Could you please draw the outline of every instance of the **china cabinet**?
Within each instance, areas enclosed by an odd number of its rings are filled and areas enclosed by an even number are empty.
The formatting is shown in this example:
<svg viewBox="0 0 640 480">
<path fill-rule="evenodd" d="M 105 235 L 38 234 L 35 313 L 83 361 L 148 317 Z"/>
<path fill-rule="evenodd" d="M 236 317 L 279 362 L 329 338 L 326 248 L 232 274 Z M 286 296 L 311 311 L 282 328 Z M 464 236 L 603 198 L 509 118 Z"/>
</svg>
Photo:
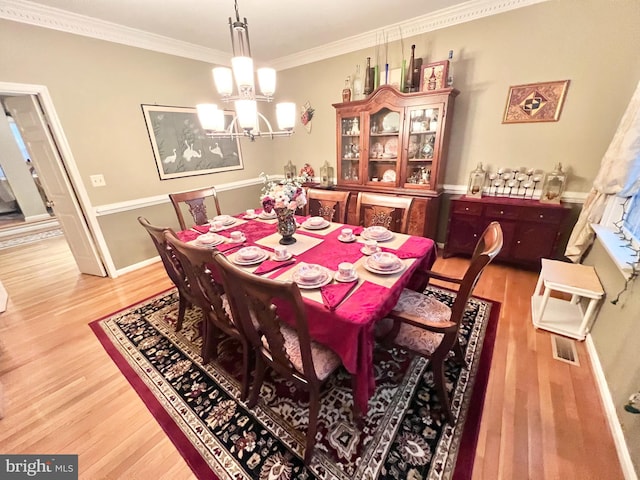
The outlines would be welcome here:
<svg viewBox="0 0 640 480">
<path fill-rule="evenodd" d="M 376 90 L 365 100 L 335 104 L 337 118 L 337 188 L 354 191 L 367 191 L 414 197 L 412 234 L 434 237 L 444 176 L 450 127 L 453 110 L 454 99 L 459 92 L 451 88 L 432 92 L 402 93 L 387 84 Z"/>
</svg>

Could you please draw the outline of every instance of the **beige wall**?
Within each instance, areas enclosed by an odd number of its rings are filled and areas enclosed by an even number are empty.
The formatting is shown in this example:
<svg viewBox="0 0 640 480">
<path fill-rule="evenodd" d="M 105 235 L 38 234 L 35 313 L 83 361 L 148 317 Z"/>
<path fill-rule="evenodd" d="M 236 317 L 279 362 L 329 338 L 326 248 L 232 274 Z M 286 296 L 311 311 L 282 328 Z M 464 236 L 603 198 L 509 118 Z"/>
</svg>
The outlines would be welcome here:
<svg viewBox="0 0 640 480">
<path fill-rule="evenodd" d="M 640 76 L 640 28 L 640 3 L 636 0 L 552 1 L 405 39 L 405 57 L 409 57 L 411 44 L 416 43 L 416 56 L 430 62 L 446 59 L 450 48 L 455 51 L 454 86 L 461 92 L 456 101 L 445 180 L 446 184 L 465 185 L 470 171 L 480 162 L 492 168 L 525 166 L 550 170 L 560 161 L 571 174 L 568 191 L 588 192 L 600 162 Z M 365 65 L 367 56 L 375 56 L 372 48 L 284 71 L 279 78 L 280 88 L 297 102 L 309 100 L 316 111 L 310 136 L 300 127 L 291 142 L 277 146 L 276 157 L 289 158 L 299 167 L 307 160 L 316 171 L 325 160 L 336 165 L 335 110 L 330 104 L 340 102 L 344 79 L 355 71 L 355 64 Z M 528 124 L 501 124 L 509 87 L 513 85 L 565 79 L 571 81 L 559 122 Z M 399 42 L 388 46 L 391 67 L 400 66 L 401 58 Z"/>
<path fill-rule="evenodd" d="M 640 317 L 640 286 L 637 279 L 629 284 L 628 290 L 621 295 L 619 301 L 615 306 L 611 303 L 625 287 L 624 278 L 600 242 L 596 240 L 591 250 L 582 263 L 594 266 L 607 294 L 592 329 L 591 333 L 623 431 L 636 471 L 640 473 L 640 416 L 626 412 L 623 408 L 631 395 L 640 389 L 640 372 L 638 356 L 640 341 L 640 330 L 638 322 Z"/>
</svg>

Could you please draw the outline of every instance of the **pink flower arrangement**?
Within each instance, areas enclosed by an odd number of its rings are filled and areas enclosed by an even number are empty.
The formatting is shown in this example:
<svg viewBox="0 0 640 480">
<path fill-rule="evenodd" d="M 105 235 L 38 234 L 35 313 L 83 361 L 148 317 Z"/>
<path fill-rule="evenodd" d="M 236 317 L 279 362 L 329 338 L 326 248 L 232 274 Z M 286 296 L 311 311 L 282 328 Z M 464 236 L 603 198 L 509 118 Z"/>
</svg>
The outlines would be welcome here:
<svg viewBox="0 0 640 480">
<path fill-rule="evenodd" d="M 267 174 L 260 173 L 264 180 L 264 185 L 260 199 L 264 209 L 268 214 L 275 208 L 287 208 L 293 212 L 299 208 L 303 207 L 307 202 L 304 190 L 297 179 L 284 180 L 277 182 L 269 180 Z"/>
</svg>

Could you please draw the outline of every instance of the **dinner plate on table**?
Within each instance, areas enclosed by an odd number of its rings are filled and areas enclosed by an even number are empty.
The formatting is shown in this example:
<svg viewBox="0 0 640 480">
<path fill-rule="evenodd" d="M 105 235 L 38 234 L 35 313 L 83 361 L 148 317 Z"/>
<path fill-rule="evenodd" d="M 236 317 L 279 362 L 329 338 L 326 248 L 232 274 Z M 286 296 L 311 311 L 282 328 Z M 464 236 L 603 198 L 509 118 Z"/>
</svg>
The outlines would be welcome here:
<svg viewBox="0 0 640 480">
<path fill-rule="evenodd" d="M 301 226 L 305 229 L 312 230 L 320 230 L 326 228 L 330 225 L 330 221 L 325 220 L 321 223 L 317 224 L 312 224 L 307 221 L 303 222 Z"/>
<path fill-rule="evenodd" d="M 211 234 L 202 234 L 193 241 L 197 246 L 208 247 L 213 247 L 219 245 L 225 241 L 225 237 L 219 235 Z"/>
<path fill-rule="evenodd" d="M 275 219 L 277 218 L 277 214 L 274 212 L 273 212 L 270 214 L 269 214 L 265 212 L 261 212 L 257 217 L 257 218 L 265 220 Z"/>
<path fill-rule="evenodd" d="M 269 257 L 269 253 L 261 249 L 257 249 L 260 251 L 256 252 L 256 256 L 250 258 L 246 258 L 242 257 L 241 252 L 237 252 L 233 255 L 232 262 L 236 264 L 241 266 L 245 266 L 254 265 L 262 262 Z M 254 248 L 252 247 L 244 247 L 247 248 Z"/>
<path fill-rule="evenodd" d="M 388 230 L 384 233 L 379 235 L 373 235 L 369 230 L 368 232 L 365 228 L 361 234 L 361 237 L 365 239 L 366 240 L 375 240 L 381 242 L 389 241 L 393 238 L 393 234 L 392 232 Z"/>
<path fill-rule="evenodd" d="M 319 288 L 328 284 L 333 280 L 333 275 L 331 271 L 324 267 L 318 266 L 321 271 L 317 279 L 311 280 L 305 280 L 301 277 L 300 270 L 301 265 L 293 272 L 292 277 L 293 281 L 297 284 L 300 289 L 314 289 Z"/>
<path fill-rule="evenodd" d="M 399 273 L 405 269 L 405 265 L 400 259 L 390 268 L 380 268 L 376 265 L 371 256 L 369 256 L 363 265 L 367 270 L 373 273 L 383 275 L 389 275 Z"/>
</svg>

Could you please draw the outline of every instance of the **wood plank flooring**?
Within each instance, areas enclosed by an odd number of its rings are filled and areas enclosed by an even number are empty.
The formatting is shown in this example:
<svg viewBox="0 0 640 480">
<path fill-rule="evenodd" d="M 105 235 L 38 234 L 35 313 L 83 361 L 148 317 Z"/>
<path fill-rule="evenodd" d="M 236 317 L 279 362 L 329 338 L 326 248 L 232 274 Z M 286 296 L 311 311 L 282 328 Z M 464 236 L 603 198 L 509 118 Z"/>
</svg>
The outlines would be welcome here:
<svg viewBox="0 0 640 480">
<path fill-rule="evenodd" d="M 4 387 L 5 416 L 0 422 L 0 453 L 59 453 L 79 454 L 80 479 L 193 479 L 190 469 L 92 333 L 87 323 L 172 287 L 160 262 L 115 279 L 99 278 L 79 274 L 63 236 L 0 251 L 0 277 L 10 297 L 7 312 L 0 314 L 0 380 Z M 584 345 L 578 342 L 579 368 L 553 359 L 549 333 L 535 330 L 531 325 L 530 298 L 538 275 L 499 264 L 490 265 L 476 288 L 475 295 L 503 303 L 472 479 L 581 479 L 623 479 L 623 475 L 601 405 Z M 469 262 L 462 258 L 437 259 L 435 270 L 460 277 Z"/>
</svg>

